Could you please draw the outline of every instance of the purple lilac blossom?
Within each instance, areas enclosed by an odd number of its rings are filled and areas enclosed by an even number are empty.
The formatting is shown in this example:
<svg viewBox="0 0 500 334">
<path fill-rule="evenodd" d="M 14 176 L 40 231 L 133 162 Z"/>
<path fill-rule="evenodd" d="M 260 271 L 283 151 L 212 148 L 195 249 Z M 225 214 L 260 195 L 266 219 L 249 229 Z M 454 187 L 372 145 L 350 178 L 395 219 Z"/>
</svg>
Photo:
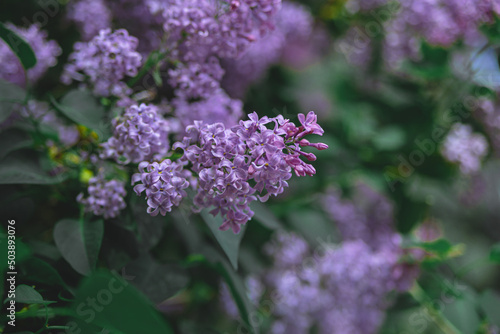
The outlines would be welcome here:
<svg viewBox="0 0 500 334">
<path fill-rule="evenodd" d="M 225 126 L 230 127 L 236 125 L 243 114 L 243 103 L 239 100 L 230 98 L 220 87 L 210 95 L 200 100 L 191 102 L 186 98 L 181 96 L 173 99 L 172 104 L 174 107 L 174 113 L 176 117 L 181 123 L 184 129 L 195 121 L 202 121 L 206 123 L 218 122 L 222 122 Z M 181 131 L 181 135 L 185 132 Z"/>
<path fill-rule="evenodd" d="M 344 198 L 339 190 L 335 189 L 330 190 L 323 199 L 323 208 L 327 211 L 339 230 L 343 240 L 362 240 L 368 245 L 375 249 L 393 244 L 398 242 L 399 237 L 394 231 L 394 224 L 393 220 L 394 212 L 393 204 L 387 198 L 364 183 L 359 182 L 354 189 L 350 199 Z"/>
<path fill-rule="evenodd" d="M 447 47 L 462 39 L 467 43 L 472 43 L 481 36 L 478 27 L 491 22 L 495 13 L 499 14 L 500 7 L 494 1 L 486 0 L 477 1 L 469 0 L 412 0 L 400 2 L 401 6 L 392 20 L 386 24 L 385 57 L 389 65 L 393 67 L 405 56 L 415 59 L 419 57 L 419 48 L 415 36 L 420 36 L 431 45 Z"/>
<path fill-rule="evenodd" d="M 49 68 L 57 65 L 57 57 L 61 54 L 61 50 L 59 46 L 55 41 L 47 40 L 48 36 L 46 32 L 40 29 L 38 25 L 34 24 L 27 28 L 19 28 L 9 23 L 5 25 L 22 38 L 30 45 L 34 52 L 37 59 L 37 64 L 32 68 L 27 71 L 28 79 L 32 84 L 39 80 Z M 24 69 L 18 58 L 4 41 L 0 40 L 0 70 L 0 78 L 21 86 L 26 86 Z"/>
<path fill-rule="evenodd" d="M 195 63 L 179 64 L 177 68 L 169 70 L 169 83 L 176 89 L 176 93 L 185 99 L 207 98 L 211 96 L 219 89 L 220 85 L 219 83 L 223 76 L 224 72 L 219 63 L 218 59 L 214 57 L 210 57 L 205 64 Z"/>
<path fill-rule="evenodd" d="M 260 37 L 273 28 L 272 19 L 281 6 L 281 0 L 233 0 L 225 2 L 206 0 L 170 0 L 161 4 L 164 18 L 164 29 L 169 35 L 171 42 L 177 44 L 179 51 L 179 57 L 184 60 L 203 62 L 209 55 L 216 55 L 223 58 L 233 58 L 239 56 L 248 46 L 252 42 Z"/>
<path fill-rule="evenodd" d="M 108 96 L 112 95 L 121 97 L 129 94 L 133 91 L 121 80 L 137 75 L 138 70 L 142 63 L 142 56 L 136 51 L 138 43 L 137 38 L 129 35 L 127 31 L 122 29 L 112 32 L 111 29 L 104 29 L 88 43 L 77 42 L 74 47 L 75 51 L 69 56 L 69 62 L 65 67 L 62 79 L 64 83 L 69 84 L 73 81 L 85 81 L 87 77 L 95 94 L 101 96 Z"/>
<path fill-rule="evenodd" d="M 251 300 L 258 308 L 260 299 L 266 302 L 261 304 L 268 309 L 270 304 L 273 320 L 270 330 L 271 334 L 301 334 L 308 333 L 315 326 L 320 334 L 340 334 L 377 333 L 385 318 L 385 311 L 391 304 L 391 292 L 408 290 L 415 278 L 415 272 L 402 267 L 399 261 L 402 253 L 400 249 L 385 247 L 375 250 L 361 240 L 344 241 L 341 245 L 325 244 L 322 253 L 314 252 L 302 238 L 294 234 L 279 232 L 265 248 L 266 252 L 273 258 L 273 266 L 259 278 L 253 278 L 265 286 L 258 289 L 259 297 Z M 236 306 L 227 292 L 222 288 L 220 296 L 223 308 L 233 319 L 238 317 Z M 268 293 L 262 296 L 262 290 Z"/>
<path fill-rule="evenodd" d="M 476 101 L 477 105 L 475 106 L 473 115 L 476 116 L 485 128 L 487 134 L 492 144 L 492 149 L 495 151 L 496 155 L 500 155 L 500 104 L 498 98 L 494 100 L 489 99 L 485 98 L 481 98 Z"/>
<path fill-rule="evenodd" d="M 154 50 L 159 49 L 164 35 L 162 26 L 164 21 L 161 12 L 161 7 L 163 3 L 167 3 L 169 0 L 106 0 L 108 5 L 118 26 L 126 29 L 132 35 L 137 37 L 139 41 L 138 51 L 145 55 Z"/>
<path fill-rule="evenodd" d="M 140 105 L 133 105 L 127 108 L 122 116 L 114 119 L 112 122 L 113 128 L 113 136 L 106 142 L 102 144 L 101 159 L 112 158 L 119 163 L 127 164 L 131 162 L 138 163 L 156 157 L 160 159 L 164 157 L 170 148 L 168 138 L 170 130 L 169 122 L 160 115 L 156 106 L 142 104 Z"/>
<path fill-rule="evenodd" d="M 111 27 L 111 12 L 104 1 L 105 0 L 74 0 L 69 2 L 67 9 L 67 18 L 76 24 L 84 41 L 89 41 L 103 29 Z"/>
<path fill-rule="evenodd" d="M 132 178 L 132 184 L 140 183 L 134 186 L 134 190 L 138 196 L 145 191 L 148 207 L 147 211 L 150 215 L 155 216 L 159 213 L 164 216 L 171 211 L 173 206 L 179 206 L 182 199 L 188 195 L 185 190 L 189 185 L 187 179 L 191 174 L 186 170 L 184 170 L 182 165 L 167 159 L 159 163 L 155 162 L 151 163 L 144 161 L 139 164 L 139 173 L 134 174 Z"/>
<path fill-rule="evenodd" d="M 124 199 L 126 193 L 123 182 L 115 180 L 106 181 L 100 173 L 99 175 L 91 178 L 89 182 L 88 191 L 88 197 L 84 197 L 84 193 L 80 193 L 77 198 L 78 202 L 84 205 L 86 211 L 98 216 L 104 216 L 105 219 L 111 218 L 115 218 L 126 205 Z"/>
<path fill-rule="evenodd" d="M 240 58 L 225 60 L 224 67 L 228 70 L 223 82 L 224 88 L 233 96 L 242 97 L 246 91 L 249 85 L 261 79 L 264 74 L 270 65 L 276 63 L 283 57 L 288 54 L 289 49 L 293 43 L 299 44 L 303 48 L 307 48 L 307 43 L 311 37 L 313 21 L 312 15 L 302 6 L 298 4 L 288 2 L 284 2 L 281 9 L 275 16 L 274 21 L 275 29 L 249 46 L 247 51 L 244 52 Z"/>
<path fill-rule="evenodd" d="M 324 131 L 318 124 L 316 114 L 311 111 L 307 115 L 299 114 L 300 127 L 280 116 L 273 118 L 259 118 L 255 112 L 249 115 L 249 119 L 227 129 L 223 123 L 208 124 L 198 121 L 186 128 L 186 137 L 173 145 L 174 150 L 180 148 L 185 152 L 178 162 L 183 165 L 190 165 L 189 169 L 197 178 L 195 186 L 197 192 L 193 201 L 193 210 L 198 212 L 206 208 L 212 208 L 210 213 L 215 216 L 219 214 L 225 219 L 219 229 L 224 231 L 230 229 L 235 233 L 239 232 L 242 225 L 252 218 L 253 213 L 248 204 L 258 199 L 264 203 L 271 195 L 276 196 L 282 193 L 288 185 L 287 180 L 291 178 L 293 170 L 297 176 L 315 175 L 315 168 L 304 162 L 300 157 L 304 157 L 309 161 L 315 161 L 315 154 L 302 152 L 301 148 L 309 146 L 321 150 L 326 149 L 328 145 L 321 143 L 311 143 L 303 137 L 310 134 L 322 135 Z M 139 183 L 136 187 L 139 193 L 150 186 Z M 145 181 L 138 176 L 134 176 L 133 183 Z M 273 129 L 267 128 L 267 124 L 274 125 Z M 146 166 L 148 162 L 143 162 L 141 166 Z"/>
<path fill-rule="evenodd" d="M 481 160 L 488 154 L 488 143 L 484 137 L 484 136 L 478 133 L 473 133 L 472 126 L 456 123 L 451 129 L 444 141 L 441 152 L 444 157 L 449 161 L 458 164 L 462 173 L 465 174 L 472 174 L 479 171 L 481 164 Z"/>
</svg>

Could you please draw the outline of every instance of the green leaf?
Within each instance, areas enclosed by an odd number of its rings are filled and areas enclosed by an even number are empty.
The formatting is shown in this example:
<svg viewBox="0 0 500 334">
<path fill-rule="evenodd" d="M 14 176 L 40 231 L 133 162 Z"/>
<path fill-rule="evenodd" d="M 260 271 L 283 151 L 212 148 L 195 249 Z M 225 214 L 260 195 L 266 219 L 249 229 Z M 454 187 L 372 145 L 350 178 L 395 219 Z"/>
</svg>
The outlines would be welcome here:
<svg viewBox="0 0 500 334">
<path fill-rule="evenodd" d="M 109 123 L 104 121 L 105 110 L 94 97 L 90 91 L 78 89 L 70 91 L 67 95 L 65 95 L 59 103 L 52 98 L 52 102 L 57 109 L 70 119 L 74 121 L 75 123 L 83 125 L 96 132 L 101 139 L 109 138 Z"/>
<path fill-rule="evenodd" d="M 45 301 L 41 295 L 33 288 L 27 285 L 21 284 L 16 287 L 15 299 L 17 303 L 32 304 L 49 304 L 54 302 L 52 301 Z"/>
<path fill-rule="evenodd" d="M 254 311 L 254 306 L 249 300 L 243 280 L 241 278 L 226 260 L 216 250 L 209 246 L 204 246 L 202 252 L 206 257 L 213 264 L 215 268 L 223 278 L 229 289 L 238 308 L 241 318 L 248 328 L 251 329 L 252 333 L 258 333 L 258 328 L 252 326 L 250 320 L 250 316 Z"/>
<path fill-rule="evenodd" d="M 500 264 L 500 243 L 498 243 L 494 245 L 491 250 L 490 253 L 489 257 L 490 261 Z"/>
<path fill-rule="evenodd" d="M 492 290 L 487 290 L 481 294 L 479 299 L 479 303 L 481 307 L 485 313 L 490 323 L 500 327 L 500 295 Z"/>
<path fill-rule="evenodd" d="M 238 255 L 240 244 L 244 234 L 246 225 L 243 225 L 240 232 L 236 234 L 229 230 L 227 231 L 221 231 L 219 228 L 223 222 L 222 218 L 219 214 L 215 217 L 206 210 L 202 210 L 200 214 L 203 219 L 210 229 L 215 237 L 215 238 L 229 259 L 232 265 L 236 270 L 238 267 Z"/>
<path fill-rule="evenodd" d="M 253 219 L 257 220 L 259 222 L 264 226 L 272 230 L 278 230 L 283 229 L 282 225 L 277 219 L 273 213 L 263 204 L 257 201 L 253 201 L 250 206 L 253 212 L 254 210 L 254 215 Z"/>
<path fill-rule="evenodd" d="M 67 177 L 64 175 L 58 175 L 54 177 L 49 176 L 43 171 L 35 157 L 36 153 L 29 157 L 23 154 L 10 155 L 0 163 L 0 184 L 35 184 L 44 185 L 61 183 Z"/>
<path fill-rule="evenodd" d="M 134 277 L 132 284 L 148 297 L 153 303 L 157 304 L 173 296 L 188 284 L 189 278 L 185 270 L 174 265 L 170 264 L 161 264 L 157 262 L 148 254 L 140 257 L 127 265 L 126 270 L 127 275 Z"/>
<path fill-rule="evenodd" d="M 32 68 L 36 65 L 37 61 L 35 54 L 30 45 L 15 33 L 9 29 L 3 24 L 0 21 L 0 38 L 2 38 L 17 56 L 21 62 L 25 70 Z"/>
<path fill-rule="evenodd" d="M 150 302 L 134 287 L 122 278 L 107 271 L 97 271 L 83 281 L 82 285 L 77 289 L 75 301 L 72 307 L 84 326 L 85 325 L 96 325 L 107 329 L 113 333 L 135 334 L 140 333 L 144 334 L 173 333 L 172 329 L 161 317 Z M 93 303 L 89 304 L 90 299 Z"/>
<path fill-rule="evenodd" d="M 404 145 L 405 141 L 405 135 L 404 131 L 400 128 L 396 127 L 387 127 L 379 130 L 373 138 L 373 142 L 376 148 L 383 151 L 386 150 L 396 150 L 400 148 Z"/>
<path fill-rule="evenodd" d="M 7 81 L 0 79 L 0 122 L 2 122 L 9 117 L 16 107 L 17 107 L 24 102 L 26 95 L 25 90 L 18 86 Z"/>
<path fill-rule="evenodd" d="M 81 222 L 69 219 L 58 221 L 54 229 L 54 240 L 64 259 L 80 274 L 87 275 L 94 269 L 101 245 L 104 231 L 103 221 L 99 220 L 94 222 Z"/>
<path fill-rule="evenodd" d="M 480 325 L 480 320 L 476 310 L 475 304 L 473 300 L 459 299 L 452 303 L 444 306 L 443 312 L 446 318 L 450 320 L 457 329 L 462 333 L 476 333 L 476 331 Z"/>
<path fill-rule="evenodd" d="M 32 145 L 33 141 L 25 132 L 15 129 L 10 129 L 0 133 L 0 158 L 4 157 L 11 152 L 19 149 L 28 147 Z"/>
<path fill-rule="evenodd" d="M 67 288 L 66 284 L 59 274 L 56 269 L 55 269 L 46 262 L 42 260 L 35 257 L 32 257 L 23 263 L 22 267 L 26 273 L 26 277 L 30 280 L 36 282 L 43 283 L 48 285 L 52 285 L 61 286 Z"/>
<path fill-rule="evenodd" d="M 448 240 L 444 239 L 440 239 L 430 242 L 423 242 L 415 243 L 414 247 L 420 248 L 426 250 L 431 255 L 443 260 L 445 259 L 462 255 L 464 251 L 464 245 L 462 244 L 452 245 Z"/>
</svg>

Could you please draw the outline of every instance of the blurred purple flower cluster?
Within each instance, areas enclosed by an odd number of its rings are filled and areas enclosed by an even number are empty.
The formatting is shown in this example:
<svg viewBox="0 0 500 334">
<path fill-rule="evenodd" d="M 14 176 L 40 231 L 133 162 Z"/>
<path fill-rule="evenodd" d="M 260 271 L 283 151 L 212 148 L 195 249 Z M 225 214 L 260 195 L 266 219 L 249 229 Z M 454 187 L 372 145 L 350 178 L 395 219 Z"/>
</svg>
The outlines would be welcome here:
<svg viewBox="0 0 500 334">
<path fill-rule="evenodd" d="M 83 40 L 88 41 L 98 34 L 100 30 L 111 27 L 112 14 L 110 10 L 106 5 L 105 0 L 73 0 L 68 3 L 67 12 L 67 18 L 75 23 L 79 29 Z"/>
<path fill-rule="evenodd" d="M 123 182 L 116 180 L 105 181 L 104 175 L 100 174 L 97 176 L 93 177 L 89 180 L 88 193 L 88 197 L 84 197 L 84 193 L 80 193 L 77 198 L 77 201 L 82 204 L 87 212 L 91 212 L 95 215 L 100 216 L 104 216 L 105 219 L 116 217 L 126 206 L 124 199 L 126 193 Z"/>
<path fill-rule="evenodd" d="M 359 184 L 356 188 L 352 200 L 342 199 L 337 191 L 332 192 L 324 198 L 325 207 L 339 227 L 344 241 L 338 245 L 327 243 L 321 245 L 320 249 L 312 249 L 305 240 L 295 234 L 278 233 L 271 242 L 266 245 L 265 250 L 273 259 L 273 267 L 266 272 L 257 280 L 260 284 L 247 285 L 251 300 L 257 306 L 261 304 L 272 311 L 273 322 L 269 333 L 276 334 L 300 334 L 309 333 L 314 326 L 321 334 L 342 333 L 354 334 L 361 333 L 377 333 L 385 318 L 385 311 L 391 304 L 391 292 L 408 291 L 418 274 L 417 268 L 401 262 L 404 252 L 401 246 L 401 237 L 392 228 L 393 207 L 387 199 L 364 184 Z M 234 306 L 228 298 L 228 293 L 222 287 L 221 294 L 222 307 L 235 318 Z M 379 224 L 383 227 L 378 229 Z"/>
<path fill-rule="evenodd" d="M 92 87 L 95 94 L 99 96 L 115 96 L 122 97 L 131 94 L 132 91 L 122 80 L 128 77 L 132 77 L 136 75 L 140 66 L 142 65 L 142 56 L 136 51 L 138 44 L 137 38 L 130 36 L 126 30 L 122 29 L 112 32 L 111 29 L 103 29 L 89 43 L 79 42 L 74 45 L 75 50 L 70 56 L 61 79 L 64 83 L 69 84 L 74 80 L 84 82 L 88 80 Z"/>
<path fill-rule="evenodd" d="M 462 173 L 465 174 L 471 174 L 479 171 L 481 166 L 481 160 L 488 154 L 488 143 L 484 137 L 484 136 L 478 133 L 473 133 L 472 126 L 468 125 L 457 123 L 451 129 L 444 141 L 441 152 L 448 161 L 458 164 Z"/>
</svg>

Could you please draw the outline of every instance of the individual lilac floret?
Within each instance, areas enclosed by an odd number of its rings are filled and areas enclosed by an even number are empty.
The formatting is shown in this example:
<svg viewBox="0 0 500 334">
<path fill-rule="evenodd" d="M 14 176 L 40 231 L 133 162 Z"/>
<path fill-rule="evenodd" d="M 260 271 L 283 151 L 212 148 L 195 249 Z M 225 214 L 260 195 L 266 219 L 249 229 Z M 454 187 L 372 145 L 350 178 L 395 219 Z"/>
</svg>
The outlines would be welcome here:
<svg viewBox="0 0 500 334">
<path fill-rule="evenodd" d="M 69 64 L 65 65 L 65 70 L 62 77 L 62 81 L 68 85 L 72 80 L 83 81 L 87 78 L 92 86 L 95 94 L 101 96 L 122 96 L 130 94 L 131 90 L 122 80 L 128 77 L 132 77 L 136 75 L 141 64 L 142 57 L 136 50 L 139 41 L 134 37 L 130 36 L 126 30 L 122 29 L 112 32 L 111 29 L 104 29 L 88 43 L 77 42 L 74 47 L 75 51 L 69 56 Z"/>
<path fill-rule="evenodd" d="M 83 40 L 88 41 L 98 34 L 100 30 L 111 27 L 111 12 L 103 0 L 74 0 L 69 2 L 67 9 L 67 18 L 75 23 L 79 29 Z"/>
<path fill-rule="evenodd" d="M 182 199 L 187 196 L 185 189 L 190 186 L 185 176 L 189 177 L 189 172 L 183 170 L 183 165 L 167 159 L 159 163 L 155 162 L 151 163 L 144 161 L 139 164 L 139 173 L 134 174 L 132 178 L 132 185 L 140 183 L 134 186 L 134 190 L 138 196 L 145 190 L 148 207 L 147 211 L 150 215 L 155 216 L 159 213 L 164 216 L 171 211 L 173 206 L 179 206 Z"/>
<path fill-rule="evenodd" d="M 106 181 L 102 175 L 99 175 L 90 179 L 88 189 L 88 197 L 84 197 L 84 193 L 80 193 L 77 198 L 78 202 L 84 205 L 86 211 L 98 216 L 104 216 L 105 219 L 117 217 L 121 210 L 125 208 L 126 206 L 124 199 L 126 193 L 123 182 L 115 180 Z"/>
<path fill-rule="evenodd" d="M 131 162 L 136 163 L 150 159 L 156 156 L 161 159 L 169 151 L 169 147 L 168 135 L 170 131 L 169 122 L 159 115 L 157 107 L 151 105 L 142 104 L 128 107 L 122 117 L 115 118 L 112 122 L 113 128 L 113 135 L 107 142 L 102 144 L 101 159 L 112 158 L 119 163 L 127 164 Z"/>
<path fill-rule="evenodd" d="M 314 168 L 299 157 L 304 156 L 308 161 L 313 161 L 317 158 L 311 153 L 302 152 L 301 147 L 310 146 L 320 149 L 327 149 L 325 144 L 311 143 L 302 137 L 309 134 L 323 134 L 323 130 L 316 122 L 316 116 L 313 111 L 306 115 L 298 115 L 302 126 L 298 127 L 281 116 L 273 118 L 264 117 L 260 119 L 255 112 L 249 115 L 249 119 L 227 130 L 223 123 L 208 124 L 198 121 L 186 128 L 186 136 L 183 141 L 175 144 L 173 148 L 181 148 L 185 151 L 181 161 L 192 164 L 192 171 L 199 176 L 197 191 L 194 201 L 196 210 L 213 207 L 211 212 L 214 216 L 220 214 L 224 219 L 221 230 L 232 229 L 234 233 L 238 233 L 242 225 L 252 218 L 253 213 L 248 204 L 255 200 L 266 201 L 271 195 L 276 196 L 282 193 L 292 175 L 292 169 L 299 176 L 316 174 Z M 267 124 L 274 125 L 274 129 L 267 128 Z M 252 180 L 253 186 L 248 182 Z"/>
<path fill-rule="evenodd" d="M 479 171 L 481 164 L 481 160 L 488 154 L 488 144 L 484 136 L 478 133 L 473 133 L 472 126 L 457 123 L 452 128 L 443 143 L 442 152 L 443 156 L 449 161 L 458 164 L 462 173 L 465 174 L 471 174 Z"/>
<path fill-rule="evenodd" d="M 45 31 L 41 30 L 39 26 L 35 24 L 26 29 L 17 27 L 9 23 L 6 26 L 21 37 L 30 45 L 34 52 L 37 59 L 37 64 L 32 68 L 28 70 L 28 80 L 33 84 L 42 77 L 49 68 L 57 65 L 57 57 L 61 54 L 61 50 L 59 46 L 55 41 L 47 40 L 48 35 Z M 0 39 L 0 78 L 21 86 L 26 86 L 24 70 L 21 63 L 14 53 L 4 41 Z"/>
</svg>

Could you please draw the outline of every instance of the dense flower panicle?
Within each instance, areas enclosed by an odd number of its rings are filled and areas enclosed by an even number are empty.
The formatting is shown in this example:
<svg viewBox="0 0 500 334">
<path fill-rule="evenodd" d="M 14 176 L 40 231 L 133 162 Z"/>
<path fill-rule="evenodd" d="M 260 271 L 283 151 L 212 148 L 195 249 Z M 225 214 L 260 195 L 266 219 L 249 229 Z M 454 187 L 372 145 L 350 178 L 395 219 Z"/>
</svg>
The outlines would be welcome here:
<svg viewBox="0 0 500 334">
<path fill-rule="evenodd" d="M 488 144 L 484 136 L 478 133 L 473 133 L 472 126 L 456 123 L 452 128 L 445 139 L 441 151 L 443 155 L 447 160 L 458 164 L 462 173 L 465 174 L 471 174 L 479 171 L 481 164 L 481 160 L 488 154 Z"/>
<path fill-rule="evenodd" d="M 111 12 L 104 1 L 105 0 L 74 0 L 69 2 L 67 9 L 67 18 L 75 23 L 79 29 L 83 40 L 88 41 L 98 34 L 100 30 L 111 27 Z"/>
<path fill-rule="evenodd" d="M 175 115 L 181 123 L 184 129 L 195 121 L 202 121 L 206 123 L 220 122 L 229 127 L 236 125 L 241 117 L 243 116 L 243 102 L 239 100 L 230 98 L 220 87 L 211 94 L 199 100 L 191 101 L 186 97 L 184 97 L 182 91 L 177 92 L 179 96 L 173 99 L 172 103 Z"/>
<path fill-rule="evenodd" d="M 401 1 L 401 7 L 394 18 L 386 24 L 387 35 L 385 45 L 385 56 L 389 57 L 387 62 L 397 62 L 405 56 L 415 58 L 419 57 L 418 47 L 415 42 L 415 36 L 422 36 L 429 44 L 448 47 L 460 39 L 465 40 L 466 43 L 473 43 L 480 39 L 479 26 L 492 21 L 494 13 L 499 14 L 498 4 L 490 0 L 475 1 L 471 0 L 413 0 L 409 1 Z"/>
<path fill-rule="evenodd" d="M 229 59 L 224 62 L 224 66 L 227 70 L 227 74 L 224 78 L 223 87 L 233 96 L 242 97 L 250 84 L 261 79 L 268 67 L 272 64 L 276 63 L 285 55 L 287 55 L 290 45 L 296 43 L 300 44 L 302 48 L 307 48 L 307 43 L 311 37 L 313 21 L 312 15 L 301 5 L 289 2 L 284 2 L 281 9 L 276 14 L 273 21 L 275 28 L 266 35 L 251 44 L 241 57 L 234 59 Z"/>
<path fill-rule="evenodd" d="M 46 32 L 40 29 L 38 25 L 34 24 L 27 28 L 19 28 L 9 23 L 5 25 L 25 40 L 30 45 L 34 52 L 37 59 L 37 64 L 32 68 L 28 70 L 28 79 L 32 84 L 42 77 L 49 68 L 57 65 L 57 58 L 61 53 L 61 49 L 55 40 L 47 40 L 48 36 Z M 15 54 L 4 41 L 0 39 L 0 69 L 0 78 L 18 85 L 23 86 L 26 84 L 24 70 L 19 60 Z"/>
<path fill-rule="evenodd" d="M 78 202 L 84 205 L 86 211 L 91 212 L 95 215 L 102 216 L 106 219 L 116 217 L 126 206 L 124 199 L 126 193 L 123 182 L 115 180 L 106 181 L 102 175 L 99 175 L 90 179 L 88 189 L 88 197 L 84 197 L 84 193 L 80 193 L 77 198 Z"/>
<path fill-rule="evenodd" d="M 160 159 L 164 157 L 170 148 L 168 138 L 170 130 L 169 122 L 159 115 L 157 106 L 143 104 L 139 105 L 133 105 L 127 108 L 122 116 L 117 118 L 112 121 L 113 129 L 113 135 L 107 142 L 102 144 L 101 159 L 112 158 L 119 163 L 127 164 L 131 162 L 136 163 L 150 159 L 156 156 Z"/>
<path fill-rule="evenodd" d="M 62 81 L 68 85 L 72 80 L 81 81 L 85 81 L 87 76 L 93 88 L 95 94 L 101 96 L 124 96 L 132 92 L 122 80 L 128 77 L 132 77 L 136 75 L 142 63 L 142 56 L 136 51 L 138 43 L 137 39 L 129 35 L 127 31 L 122 29 L 112 32 L 111 29 L 104 29 L 88 43 L 77 42 L 74 47 L 75 51 L 69 56 L 69 63 L 65 66 L 65 70 L 62 77 Z"/>
<path fill-rule="evenodd" d="M 487 134 L 492 144 L 492 148 L 495 152 L 497 156 L 500 152 L 500 105 L 498 101 L 483 98 L 478 100 L 477 101 L 477 109 L 476 107 L 473 114 L 480 121 L 485 128 Z"/>
<path fill-rule="evenodd" d="M 179 44 L 180 57 L 185 60 L 203 62 L 210 54 L 225 58 L 234 58 L 241 54 L 248 46 L 252 42 L 274 27 L 271 22 L 273 17 L 280 8 L 281 0 L 234 0 L 225 2 L 206 0 L 169 0 L 158 5 L 162 8 L 164 20 L 164 29 L 169 35 L 172 42 Z"/>
<path fill-rule="evenodd" d="M 356 186 L 350 199 L 344 199 L 338 189 L 332 189 L 323 199 L 323 207 L 330 215 L 342 235 L 343 240 L 361 240 L 374 249 L 378 249 L 382 247 L 391 245 L 398 241 L 398 236 L 395 232 L 393 218 L 394 214 L 393 205 L 387 198 L 364 183 L 359 182 Z"/>
<path fill-rule="evenodd" d="M 147 212 L 153 216 L 155 216 L 159 213 L 164 216 L 171 211 L 173 206 L 178 206 L 182 200 L 187 196 L 185 189 L 190 186 L 187 180 L 190 175 L 189 171 L 183 169 L 182 165 L 167 159 L 159 163 L 157 162 L 150 163 L 145 161 L 139 164 L 140 173 L 134 174 L 132 178 L 132 185 L 140 183 L 134 186 L 134 190 L 138 196 L 145 191 L 148 207 Z"/>
<path fill-rule="evenodd" d="M 409 289 L 415 278 L 415 273 L 402 267 L 399 261 L 402 253 L 400 249 L 385 247 L 374 249 L 360 239 L 345 241 L 341 245 L 324 244 L 321 252 L 313 251 L 302 238 L 292 233 L 286 234 L 281 232 L 265 247 L 266 251 L 273 259 L 273 266 L 260 277 L 260 284 L 264 283 L 264 288 L 259 287 L 257 297 L 251 301 L 258 307 L 260 299 L 267 302 L 261 306 L 268 307 L 270 300 L 273 306 L 271 310 L 274 321 L 271 326 L 270 333 L 277 334 L 300 334 L 309 333 L 314 326 L 322 334 L 340 334 L 377 333 L 385 318 L 385 310 L 391 305 L 390 292 L 395 291 L 403 291 Z M 231 317 L 237 317 L 236 307 L 227 292 L 222 289 L 221 296 L 223 307 Z M 262 291 L 269 293 L 262 297 Z"/>
<path fill-rule="evenodd" d="M 163 38 L 164 34 L 162 26 L 164 21 L 159 6 L 169 1 L 167 0 L 106 0 L 108 7 L 109 7 L 118 26 L 124 28 L 133 36 L 137 37 L 139 40 L 138 50 L 144 55 L 159 48 Z"/>
<path fill-rule="evenodd" d="M 197 193 L 194 199 L 195 210 L 213 207 L 211 212 L 214 216 L 218 214 L 225 218 L 220 230 L 232 229 L 234 233 L 238 233 L 242 225 L 252 218 L 253 212 L 249 206 L 250 202 L 257 200 L 265 201 L 272 195 L 280 195 L 288 185 L 287 180 L 291 178 L 293 169 L 298 176 L 312 175 L 316 172 L 313 167 L 300 159 L 301 155 L 314 162 L 315 156 L 311 153 L 303 153 L 300 147 L 309 146 L 319 149 L 327 149 L 325 144 L 311 143 L 302 137 L 308 134 L 324 134 L 317 122 L 314 112 L 310 112 L 307 116 L 299 115 L 300 127 L 296 126 L 288 120 L 280 116 L 273 118 L 264 117 L 260 119 L 255 112 L 250 114 L 248 119 L 229 129 L 222 123 L 206 124 L 201 121 L 196 121 L 186 128 L 186 136 L 183 141 L 174 144 L 174 148 L 182 148 L 184 152 L 181 162 L 192 164 L 191 171 L 198 175 Z M 268 125 L 274 124 L 274 129 L 268 129 Z"/>
<path fill-rule="evenodd" d="M 217 58 L 211 56 L 205 64 L 193 63 L 181 64 L 176 68 L 169 71 L 169 82 L 173 87 L 177 89 L 176 92 L 181 97 L 186 99 L 207 98 L 216 92 L 220 87 L 220 81 L 224 75 L 224 71 L 221 67 Z"/>
</svg>

